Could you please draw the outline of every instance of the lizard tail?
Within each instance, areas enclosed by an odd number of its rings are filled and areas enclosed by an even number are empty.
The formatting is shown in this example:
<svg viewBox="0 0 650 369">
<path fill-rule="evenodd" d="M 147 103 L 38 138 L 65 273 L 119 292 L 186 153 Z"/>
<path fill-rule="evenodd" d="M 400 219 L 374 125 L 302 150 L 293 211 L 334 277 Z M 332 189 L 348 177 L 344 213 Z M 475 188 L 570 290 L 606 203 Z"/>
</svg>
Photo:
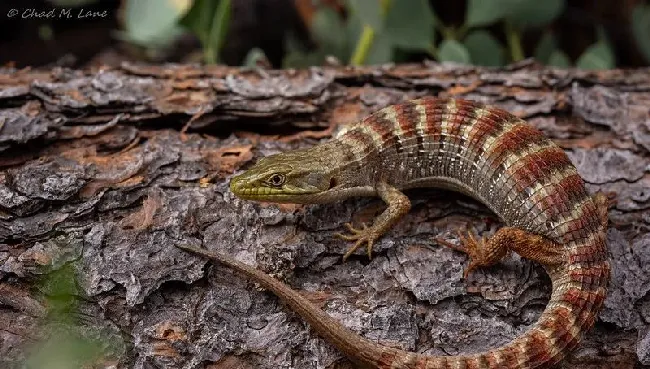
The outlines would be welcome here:
<svg viewBox="0 0 650 369">
<path fill-rule="evenodd" d="M 584 247 L 574 247 L 568 263 L 549 270 L 553 284 L 553 291 L 549 303 L 537 322 L 527 331 L 506 345 L 481 353 L 458 356 L 429 356 L 405 351 L 381 345 L 364 338 L 344 326 L 285 284 L 259 270 L 219 253 L 214 253 L 194 246 L 177 245 L 182 249 L 221 263 L 247 276 L 275 294 L 288 306 L 305 320 L 325 339 L 362 367 L 407 369 L 424 368 L 438 369 L 455 368 L 515 368 L 522 369 L 548 367 L 559 362 L 567 352 L 578 344 L 583 333 L 593 325 L 597 314 L 605 298 L 610 269 L 604 250 L 604 232 L 596 232 L 591 238 L 592 244 Z M 594 252 L 597 247 L 601 252 Z"/>
<path fill-rule="evenodd" d="M 188 245 L 176 245 L 182 249 L 197 254 L 225 265 L 245 275 L 275 294 L 292 310 L 298 314 L 314 328 L 322 337 L 335 346 L 347 356 L 352 359 L 358 364 L 369 368 L 376 367 L 377 358 L 381 356 L 387 348 L 379 345 L 360 336 L 341 324 L 290 287 L 265 273 L 255 268 L 220 253 L 214 253 L 202 248 Z M 396 352 L 400 351 L 388 349 Z"/>
<path fill-rule="evenodd" d="M 441 368 L 455 367 L 478 368 L 498 368 L 513 369 L 548 368 L 560 362 L 580 342 L 582 335 L 592 327 L 605 299 L 610 271 L 610 264 L 606 259 L 574 261 L 581 255 L 575 254 L 570 256 L 573 261 L 553 269 L 548 269 L 553 285 L 553 291 L 548 304 L 536 323 L 521 335 L 503 346 L 484 352 L 465 356 L 443 357 L 418 357 L 421 366 L 401 366 L 397 365 L 391 367 L 414 368 L 426 367 Z M 405 359 L 397 357 L 397 361 Z M 466 365 L 460 365 L 459 361 Z"/>
</svg>

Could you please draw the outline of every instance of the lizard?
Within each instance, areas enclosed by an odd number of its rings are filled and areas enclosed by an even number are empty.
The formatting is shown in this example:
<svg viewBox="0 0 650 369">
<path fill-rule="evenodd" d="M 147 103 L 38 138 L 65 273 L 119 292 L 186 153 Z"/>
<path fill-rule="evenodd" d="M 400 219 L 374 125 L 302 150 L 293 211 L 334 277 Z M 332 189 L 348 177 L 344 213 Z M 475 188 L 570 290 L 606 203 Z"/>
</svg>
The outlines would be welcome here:
<svg viewBox="0 0 650 369">
<path fill-rule="evenodd" d="M 217 261 L 242 273 L 272 292 L 310 324 L 318 333 L 359 366 L 373 368 L 541 368 L 555 365 L 577 346 L 585 332 L 591 328 L 606 296 L 611 271 L 606 242 L 608 198 L 603 193 L 589 194 L 582 179 L 564 151 L 540 131 L 514 115 L 502 109 L 467 100 L 426 97 L 386 107 L 351 125 L 345 127 L 332 139 L 309 148 L 285 152 L 262 158 L 248 170 L 232 178 L 229 189 L 241 199 L 280 203 L 328 203 L 354 196 L 379 196 L 388 206 L 371 224 L 356 228 L 346 222 L 349 233 L 336 235 L 355 244 L 343 255 L 345 260 L 360 247 L 365 246 L 370 257 L 374 242 L 392 227 L 410 208 L 410 202 L 403 190 L 416 187 L 437 187 L 461 192 L 482 202 L 503 221 L 504 225 L 489 238 L 477 239 L 471 231 L 459 232 L 460 245 L 446 244 L 469 255 L 469 263 L 464 272 L 465 279 L 474 268 L 494 265 L 512 251 L 523 257 L 542 264 L 552 280 L 551 298 L 540 317 L 529 329 L 503 346 L 476 353 L 457 356 L 430 356 L 381 345 L 360 336 L 331 317 L 288 286 L 263 272 L 220 253 L 189 245 L 177 245 L 183 249 Z"/>
</svg>

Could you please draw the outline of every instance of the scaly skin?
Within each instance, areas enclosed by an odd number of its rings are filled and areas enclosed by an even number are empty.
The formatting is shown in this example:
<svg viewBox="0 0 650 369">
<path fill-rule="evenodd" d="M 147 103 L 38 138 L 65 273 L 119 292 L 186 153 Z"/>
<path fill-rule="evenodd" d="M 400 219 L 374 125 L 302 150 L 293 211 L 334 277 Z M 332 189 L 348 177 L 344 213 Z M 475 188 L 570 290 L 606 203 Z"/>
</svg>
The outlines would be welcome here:
<svg viewBox="0 0 650 369">
<path fill-rule="evenodd" d="M 221 255 L 190 247 L 183 248 L 221 262 L 247 275 L 276 294 L 315 328 L 318 333 L 335 345 L 352 360 L 366 367 L 391 368 L 538 368 L 555 365 L 578 344 L 584 332 L 592 326 L 605 298 L 610 272 L 606 246 L 607 200 L 603 194 L 589 195 L 580 176 L 564 152 L 540 132 L 506 111 L 463 100 L 425 98 L 387 107 L 342 131 L 335 139 L 308 149 L 278 154 L 262 159 L 248 171 L 232 179 L 230 189 L 239 197 L 258 201 L 290 203 L 321 203 L 338 201 L 351 196 L 380 196 L 389 206 L 370 226 L 357 229 L 348 224 L 349 234 L 338 236 L 355 242 L 345 258 L 365 243 L 369 256 L 374 241 L 381 236 L 410 209 L 410 201 L 401 191 L 406 188 L 429 186 L 456 190 L 472 196 L 486 204 L 507 225 L 487 240 L 477 240 L 470 234 L 461 237 L 462 246 L 451 246 L 467 253 L 471 259 L 465 275 L 474 268 L 498 263 L 510 250 L 544 265 L 552 280 L 553 290 L 549 303 L 537 322 L 529 330 L 506 345 L 477 354 L 447 357 L 426 356 L 383 346 L 363 338 L 341 325 L 284 284 L 253 268 Z"/>
</svg>

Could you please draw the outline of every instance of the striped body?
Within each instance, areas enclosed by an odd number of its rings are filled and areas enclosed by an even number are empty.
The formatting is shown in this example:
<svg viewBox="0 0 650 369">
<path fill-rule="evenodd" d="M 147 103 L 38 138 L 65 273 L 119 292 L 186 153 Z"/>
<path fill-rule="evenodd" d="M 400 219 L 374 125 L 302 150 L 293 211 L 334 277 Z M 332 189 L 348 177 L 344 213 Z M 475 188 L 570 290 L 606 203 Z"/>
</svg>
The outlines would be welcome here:
<svg viewBox="0 0 650 369">
<path fill-rule="evenodd" d="M 570 232 L 586 228 L 568 221 L 582 219 L 582 213 L 594 213 L 596 209 L 585 189 L 583 182 L 563 150 L 526 122 L 501 109 L 486 108 L 479 104 L 462 100 L 425 99 L 412 101 L 382 109 L 355 125 L 341 131 L 335 140 L 326 143 L 345 153 L 347 158 L 342 164 L 341 171 L 353 169 L 365 181 L 386 180 L 397 188 L 426 187 L 442 187 L 463 192 L 482 201 L 507 224 L 546 236 L 560 243 L 568 244 L 578 235 Z M 598 217 L 588 217 L 596 221 Z"/>
<path fill-rule="evenodd" d="M 302 175 L 300 181 L 314 187 L 327 189 L 300 200 L 311 203 L 336 201 L 349 196 L 377 194 L 377 183 L 384 182 L 398 189 L 417 187 L 440 187 L 459 191 L 476 198 L 485 204 L 501 218 L 506 225 L 545 237 L 561 256 L 562 263 L 545 265 L 553 284 L 552 298 L 538 321 L 528 331 L 505 346 L 474 355 L 447 357 L 431 357 L 380 346 L 357 337 L 351 338 L 318 329 L 326 337 L 330 337 L 342 350 L 356 344 L 347 355 L 378 368 L 534 368 L 550 366 L 560 361 L 580 340 L 584 332 L 592 326 L 605 298 L 610 272 L 606 247 L 606 207 L 594 196 L 589 195 L 581 178 L 563 150 L 537 130 L 506 111 L 463 100 L 425 98 L 387 107 L 344 129 L 332 140 L 312 148 L 260 160 L 259 173 L 272 166 L 278 167 L 289 166 L 299 162 L 313 172 L 314 176 Z M 244 183 L 258 178 L 231 181 L 231 187 L 243 198 L 252 198 L 262 190 L 266 200 L 282 202 L 284 194 L 276 195 L 273 189 L 244 189 Z M 266 286 L 281 296 L 280 287 Z M 338 324 L 329 320 L 325 326 Z M 528 253 L 535 256 L 534 248 Z M 327 318 L 318 315 L 319 321 Z"/>
</svg>

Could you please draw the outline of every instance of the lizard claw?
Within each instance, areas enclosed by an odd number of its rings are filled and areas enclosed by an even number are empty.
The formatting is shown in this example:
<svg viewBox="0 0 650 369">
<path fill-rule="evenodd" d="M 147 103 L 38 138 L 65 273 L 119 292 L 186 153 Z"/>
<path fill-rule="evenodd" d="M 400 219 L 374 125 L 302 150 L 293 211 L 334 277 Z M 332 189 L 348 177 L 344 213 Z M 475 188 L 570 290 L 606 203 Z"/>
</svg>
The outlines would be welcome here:
<svg viewBox="0 0 650 369">
<path fill-rule="evenodd" d="M 473 232 L 469 230 L 463 231 L 458 231 L 457 234 L 461 245 L 457 245 L 439 238 L 434 239 L 435 242 L 447 247 L 466 254 L 469 256 L 470 262 L 464 273 L 464 278 L 467 279 L 469 273 L 482 263 L 483 257 L 480 250 L 488 243 L 484 235 L 479 242 Z"/>
<path fill-rule="evenodd" d="M 366 223 L 362 223 L 362 228 L 360 229 L 355 228 L 349 223 L 345 223 L 344 226 L 352 233 L 348 235 L 347 234 L 337 233 L 334 235 L 342 239 L 350 241 L 359 239 L 359 236 L 363 234 L 365 232 L 367 232 L 368 227 Z"/>
<path fill-rule="evenodd" d="M 362 223 L 362 228 L 355 228 L 349 223 L 345 223 L 345 227 L 349 230 L 351 234 L 346 234 L 336 233 L 335 236 L 348 241 L 356 241 L 352 247 L 350 247 L 343 257 L 343 261 L 346 261 L 363 243 L 367 243 L 367 251 L 369 259 L 372 259 L 372 249 L 374 242 L 374 240 L 379 237 L 375 233 L 372 227 L 368 227 L 365 223 Z"/>
</svg>

